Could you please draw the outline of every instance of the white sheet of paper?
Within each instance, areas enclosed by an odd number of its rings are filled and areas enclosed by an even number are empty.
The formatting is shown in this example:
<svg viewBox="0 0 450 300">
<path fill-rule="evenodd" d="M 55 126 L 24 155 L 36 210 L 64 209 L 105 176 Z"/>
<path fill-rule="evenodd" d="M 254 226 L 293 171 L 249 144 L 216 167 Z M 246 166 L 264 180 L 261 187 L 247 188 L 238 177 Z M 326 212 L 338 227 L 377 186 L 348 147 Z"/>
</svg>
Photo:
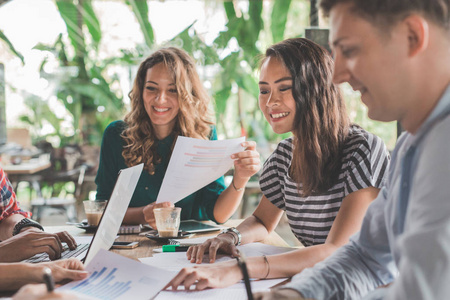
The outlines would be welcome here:
<svg viewBox="0 0 450 300">
<path fill-rule="evenodd" d="M 144 299 L 150 299 L 156 295 L 176 274 L 176 273 L 146 265 L 120 255 L 101 249 L 85 268 L 91 274 L 87 279 L 79 281 L 74 281 L 57 289 L 59 290 L 72 291 L 94 297 L 104 299 L 131 299 L 135 300 Z"/>
<path fill-rule="evenodd" d="M 216 237 L 212 235 L 211 236 L 207 236 L 196 238 L 180 239 L 176 239 L 174 240 L 178 242 L 181 244 L 192 245 L 201 244 L 205 242 L 207 240 Z"/>
<path fill-rule="evenodd" d="M 237 248 L 244 253 L 246 257 L 269 255 L 281 254 L 283 253 L 292 251 L 296 249 L 297 248 L 286 247 L 282 247 L 264 244 L 259 242 L 255 242 L 257 243 L 244 244 L 246 245 L 238 246 Z"/>
<path fill-rule="evenodd" d="M 93 236 L 74 236 L 74 238 L 78 245 L 79 244 L 87 244 L 91 243 L 91 242 L 93 238 Z"/>
<path fill-rule="evenodd" d="M 204 140 L 179 136 L 177 140 L 165 175 L 157 198 L 156 203 L 167 202 L 175 203 L 221 177 L 232 167 L 234 162 L 231 158 L 231 154 L 243 151 L 244 148 L 239 144 L 245 141 L 245 137 L 226 140 Z"/>
<path fill-rule="evenodd" d="M 163 268 L 169 271 L 175 272 L 175 276 L 183 267 L 191 267 L 198 266 L 198 264 L 192 263 L 188 260 L 186 256 L 186 252 L 168 252 L 155 254 L 152 256 L 154 257 L 140 258 L 138 259 L 143 263 L 154 267 Z M 215 262 L 221 262 L 231 260 L 232 258 L 226 255 L 218 254 Z M 204 263 L 208 263 L 208 256 L 204 256 Z"/>
<path fill-rule="evenodd" d="M 247 296 L 245 287 L 244 283 L 238 283 L 229 287 L 220 289 L 209 289 L 201 291 L 192 291 L 194 290 L 187 291 L 182 290 L 174 291 L 161 291 L 155 299 L 156 300 L 166 300 L 189 299 L 197 299 L 226 300 L 231 300 L 229 299 L 238 300 L 246 300 Z M 268 291 L 271 287 L 287 279 L 283 278 L 281 279 L 275 279 L 263 280 L 251 281 L 252 292 Z"/>
<path fill-rule="evenodd" d="M 186 258 L 186 252 L 166 252 L 164 253 L 154 253 L 153 257 L 139 258 L 142 263 L 156 267 L 163 268 L 166 270 L 176 272 L 180 271 L 183 267 L 189 267 L 198 266 L 198 264 L 192 263 Z M 258 243 L 251 243 L 242 246 L 238 246 L 238 249 L 243 252 L 246 257 L 278 254 L 288 252 L 293 250 L 296 248 L 280 247 Z M 218 254 L 215 262 L 220 262 L 232 260 L 230 256 L 222 254 Z M 209 263 L 209 256 L 205 254 L 203 261 L 204 264 Z"/>
</svg>

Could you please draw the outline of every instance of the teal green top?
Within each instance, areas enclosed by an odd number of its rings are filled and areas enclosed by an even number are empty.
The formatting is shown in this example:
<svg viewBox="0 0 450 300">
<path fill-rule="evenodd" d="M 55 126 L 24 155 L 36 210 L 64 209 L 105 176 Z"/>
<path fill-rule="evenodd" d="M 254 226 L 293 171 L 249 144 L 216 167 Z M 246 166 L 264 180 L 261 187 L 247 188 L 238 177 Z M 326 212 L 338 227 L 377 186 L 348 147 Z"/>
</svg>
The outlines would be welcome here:
<svg viewBox="0 0 450 300">
<path fill-rule="evenodd" d="M 121 134 L 126 127 L 126 123 L 122 121 L 115 121 L 108 125 L 104 133 L 102 142 L 99 167 L 95 181 L 97 185 L 97 199 L 109 199 L 118 176 L 119 170 L 127 168 L 122 153 L 125 141 L 121 138 Z M 170 135 L 164 139 L 157 142 L 157 152 L 162 159 L 161 163 L 155 166 L 155 174 L 151 175 L 145 170 L 143 170 L 130 203 L 129 207 L 141 207 L 156 201 L 170 158 L 172 144 L 175 136 Z M 192 219 L 199 220 L 211 220 L 216 222 L 214 218 L 213 211 L 214 207 L 219 195 L 226 188 L 223 176 L 176 203 L 175 206 L 182 208 L 181 215 L 182 220 Z M 217 140 L 217 134 L 215 128 L 213 128 L 210 140 Z"/>
</svg>

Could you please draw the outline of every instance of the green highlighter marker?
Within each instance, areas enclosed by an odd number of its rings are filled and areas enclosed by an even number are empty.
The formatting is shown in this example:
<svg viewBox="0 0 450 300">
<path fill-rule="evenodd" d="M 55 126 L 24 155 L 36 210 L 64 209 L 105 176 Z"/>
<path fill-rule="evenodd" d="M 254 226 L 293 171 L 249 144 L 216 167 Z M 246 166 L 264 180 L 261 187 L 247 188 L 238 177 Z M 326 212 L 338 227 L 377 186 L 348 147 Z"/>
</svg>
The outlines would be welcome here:
<svg viewBox="0 0 450 300">
<path fill-rule="evenodd" d="M 163 245 L 162 248 L 162 252 L 186 252 L 189 248 L 189 246 L 171 245 Z"/>
</svg>

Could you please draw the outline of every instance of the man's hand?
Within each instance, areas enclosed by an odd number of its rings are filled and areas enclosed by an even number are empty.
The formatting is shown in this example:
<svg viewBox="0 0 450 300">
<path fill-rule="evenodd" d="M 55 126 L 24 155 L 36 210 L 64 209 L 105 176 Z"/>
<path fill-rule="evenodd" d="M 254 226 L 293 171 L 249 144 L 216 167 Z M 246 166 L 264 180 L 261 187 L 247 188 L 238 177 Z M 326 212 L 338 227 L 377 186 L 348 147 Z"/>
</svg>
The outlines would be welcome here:
<svg viewBox="0 0 450 300">
<path fill-rule="evenodd" d="M 52 260 L 60 258 L 63 247 L 61 243 L 66 242 L 71 250 L 76 249 L 76 242 L 67 232 L 51 233 L 42 232 L 41 230 L 30 228 L 31 229 L 24 230 L 20 233 L 0 243 L 0 262 L 17 262 L 31 257 L 39 253 L 47 253 L 50 259 Z"/>
<path fill-rule="evenodd" d="M 145 220 L 153 229 L 157 229 L 156 224 L 155 218 L 153 210 L 156 208 L 168 207 L 172 207 L 175 205 L 174 204 L 170 202 L 156 203 L 155 202 L 148 205 L 143 208 L 143 212 Z"/>
</svg>

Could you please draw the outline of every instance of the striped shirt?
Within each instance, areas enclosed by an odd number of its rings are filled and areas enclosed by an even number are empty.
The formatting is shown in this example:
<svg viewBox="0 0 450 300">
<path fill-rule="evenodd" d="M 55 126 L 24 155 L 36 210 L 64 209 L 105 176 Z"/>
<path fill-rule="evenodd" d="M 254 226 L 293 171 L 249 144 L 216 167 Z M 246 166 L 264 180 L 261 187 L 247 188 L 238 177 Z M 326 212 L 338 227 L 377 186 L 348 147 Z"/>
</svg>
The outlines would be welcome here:
<svg viewBox="0 0 450 300">
<path fill-rule="evenodd" d="M 285 211 L 291 230 L 300 242 L 305 246 L 309 246 L 324 243 L 326 239 L 344 198 L 351 193 L 372 186 L 380 189 L 387 177 L 387 169 L 389 162 L 389 154 L 383 141 L 378 137 L 355 125 L 351 125 L 344 147 L 342 159 L 342 165 L 337 182 L 326 192 L 305 197 L 301 197 L 298 191 L 298 185 L 289 177 L 288 172 L 292 159 L 292 137 L 281 141 L 265 163 L 260 180 L 260 187 L 266 198 L 277 207 Z M 299 184 L 300 191 L 303 185 Z"/>
</svg>

